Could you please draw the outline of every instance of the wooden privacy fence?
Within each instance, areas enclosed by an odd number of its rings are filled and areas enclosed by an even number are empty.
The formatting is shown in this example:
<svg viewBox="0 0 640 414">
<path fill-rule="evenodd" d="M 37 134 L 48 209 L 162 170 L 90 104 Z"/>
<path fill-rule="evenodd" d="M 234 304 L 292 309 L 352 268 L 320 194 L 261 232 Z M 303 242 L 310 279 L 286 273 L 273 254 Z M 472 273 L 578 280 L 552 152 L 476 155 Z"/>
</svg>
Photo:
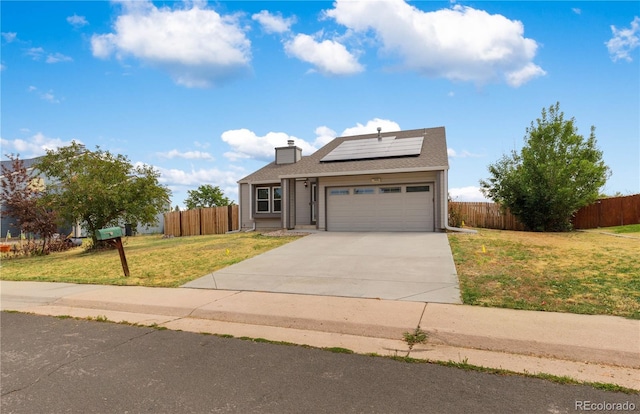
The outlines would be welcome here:
<svg viewBox="0 0 640 414">
<path fill-rule="evenodd" d="M 617 226 L 640 223 L 640 194 L 634 195 L 601 199 L 596 202 L 577 211 L 572 221 L 574 229 L 582 229 Z M 506 230 L 525 230 L 524 226 L 509 212 L 502 213 L 499 206 L 495 203 L 479 202 L 449 202 L 449 212 L 457 212 L 466 226 L 484 228 Z"/>
<path fill-rule="evenodd" d="M 524 230 L 525 227 L 509 212 L 502 213 L 498 204 L 486 202 L 449 202 L 449 209 L 450 213 L 456 211 L 459 215 L 465 226 L 494 229 L 507 230 Z"/>
<path fill-rule="evenodd" d="M 239 229 L 238 205 L 230 205 L 232 206 L 216 207 L 170 212 L 164 214 L 164 235 L 183 236 L 221 234 Z"/>
<path fill-rule="evenodd" d="M 577 212 L 572 220 L 574 228 L 579 229 L 584 229 L 602 227 L 609 227 L 640 223 L 640 194 L 635 195 L 602 199 L 594 203 L 581 209 Z"/>
</svg>

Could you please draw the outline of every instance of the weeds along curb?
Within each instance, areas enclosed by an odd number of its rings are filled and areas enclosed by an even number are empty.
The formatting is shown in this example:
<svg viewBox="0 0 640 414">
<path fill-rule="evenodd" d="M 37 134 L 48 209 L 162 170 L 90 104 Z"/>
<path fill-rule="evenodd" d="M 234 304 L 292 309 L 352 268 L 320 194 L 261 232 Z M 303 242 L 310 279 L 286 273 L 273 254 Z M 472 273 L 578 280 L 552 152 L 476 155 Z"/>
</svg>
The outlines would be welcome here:
<svg viewBox="0 0 640 414">
<path fill-rule="evenodd" d="M 505 376 L 514 376 L 540 379 L 563 385 L 580 385 L 587 386 L 597 389 L 612 392 L 618 392 L 631 395 L 640 395 L 640 390 L 633 389 L 609 383 L 581 381 L 569 377 L 542 373 L 517 372 L 499 368 L 491 368 L 477 365 L 469 364 L 466 359 L 458 362 L 452 360 L 444 361 L 414 358 L 409 356 L 410 348 L 406 356 L 398 356 L 399 349 L 394 355 L 382 355 L 375 353 L 368 353 L 360 354 L 346 348 L 338 347 L 320 347 L 283 341 L 270 340 L 263 338 L 254 338 L 245 336 L 237 337 L 231 335 L 206 332 L 200 332 L 196 334 L 207 336 L 213 336 L 223 339 L 233 339 L 274 345 L 298 347 L 309 349 L 313 349 L 342 354 L 352 354 L 371 357 L 388 359 L 402 363 L 423 364 L 431 364 L 490 374 Z M 74 317 L 67 315 L 54 316 L 59 319 L 70 319 L 127 325 L 135 327 L 151 328 L 159 331 L 170 330 L 155 323 L 148 325 L 123 321 L 118 322 L 109 320 L 106 316 L 100 315 L 93 317 Z M 410 342 L 416 340 L 413 345 L 426 342 L 429 335 L 418 326 L 414 332 L 404 332 L 404 339 L 411 348 Z M 12 313 L 24 313 L 33 314 L 28 312 L 8 311 Z"/>
</svg>

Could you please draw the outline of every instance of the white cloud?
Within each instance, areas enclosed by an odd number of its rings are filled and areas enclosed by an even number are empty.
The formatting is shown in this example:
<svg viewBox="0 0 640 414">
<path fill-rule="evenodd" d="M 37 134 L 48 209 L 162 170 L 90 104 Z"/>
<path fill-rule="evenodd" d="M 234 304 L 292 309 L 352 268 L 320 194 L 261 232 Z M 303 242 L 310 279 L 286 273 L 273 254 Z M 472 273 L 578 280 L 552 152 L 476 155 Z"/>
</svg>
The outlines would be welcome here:
<svg viewBox="0 0 640 414">
<path fill-rule="evenodd" d="M 40 94 L 41 99 L 51 103 L 60 103 L 60 100 L 55 97 L 52 90 Z"/>
<path fill-rule="evenodd" d="M 348 136 L 368 134 L 377 132 L 377 128 L 380 127 L 383 132 L 397 131 L 401 130 L 400 125 L 393 121 L 378 118 L 374 118 L 363 125 L 364 124 L 357 123 L 355 127 L 346 128 L 342 133 L 341 136 Z"/>
<path fill-rule="evenodd" d="M 216 168 L 208 169 L 203 169 L 187 171 L 176 169 L 167 169 L 159 167 L 155 167 L 160 173 L 159 182 L 167 185 L 196 186 L 204 184 L 209 184 L 221 186 L 235 186 L 237 182 L 241 177 L 243 173 L 220 170 Z"/>
<path fill-rule="evenodd" d="M 484 11 L 458 5 L 432 12 L 423 12 L 401 0 L 367 1 L 360 2 L 337 0 L 334 4 L 334 8 L 326 11 L 326 15 L 355 32 L 364 35 L 373 32 L 384 54 L 399 57 L 404 67 L 430 77 L 441 77 L 456 81 L 470 81 L 480 84 L 498 80 L 506 81 L 510 85 L 516 87 L 534 78 L 545 74 L 544 70 L 532 62 L 538 47 L 536 41 L 523 37 L 524 27 L 520 21 L 512 20 L 498 14 L 490 14 Z"/>
<path fill-rule="evenodd" d="M 253 131 L 246 129 L 229 130 L 222 134 L 221 139 L 229 145 L 232 150 L 224 153 L 225 157 L 232 161 L 247 159 L 256 159 L 270 162 L 274 160 L 275 148 L 287 146 L 287 140 L 294 140 L 296 146 L 302 149 L 302 155 L 307 156 L 312 154 L 320 148 L 338 136 L 334 130 L 326 126 L 320 126 L 315 129 L 316 138 L 312 143 L 283 132 L 270 132 L 263 136 L 256 135 Z M 385 131 L 397 131 L 401 128 L 396 122 L 379 118 L 375 118 L 364 124 L 356 123 L 355 127 L 346 128 L 340 136 L 345 136 L 376 133 L 378 125 Z"/>
<path fill-rule="evenodd" d="M 7 43 L 11 43 L 17 39 L 17 33 L 15 32 L 2 32 L 1 34 L 3 38 Z"/>
<path fill-rule="evenodd" d="M 49 90 L 48 92 L 40 92 L 37 87 L 36 87 L 32 85 L 27 88 L 28 93 L 36 93 L 41 99 L 51 103 L 55 103 L 56 104 L 60 103 L 60 100 L 54 95 L 53 90 Z"/>
<path fill-rule="evenodd" d="M 47 56 L 46 63 L 50 63 L 69 62 L 74 60 L 70 57 L 56 52 L 57 53 L 50 54 Z"/>
<path fill-rule="evenodd" d="M 288 145 L 287 140 L 295 140 L 295 145 L 301 148 L 303 155 L 310 155 L 318 149 L 315 146 L 302 139 L 287 134 L 282 132 L 270 132 L 263 136 L 258 136 L 254 132 L 247 129 L 238 129 L 224 132 L 221 137 L 223 141 L 230 145 L 233 151 L 225 153 L 224 156 L 231 160 L 244 159 L 252 158 L 267 161 L 273 161 L 276 147 L 283 147 Z"/>
<path fill-rule="evenodd" d="M 151 166 L 160 173 L 158 181 L 162 184 L 167 186 L 172 192 L 172 205 L 178 204 L 184 207 L 182 203 L 187 196 L 187 190 L 196 188 L 202 185 L 209 184 L 220 187 L 226 196 L 237 201 L 238 190 L 237 181 L 247 174 L 243 168 L 231 165 L 225 170 L 221 170 L 216 168 L 206 169 L 194 169 L 188 171 L 177 169 L 169 169 L 155 166 Z M 135 162 L 136 167 L 144 164 L 140 162 Z"/>
<path fill-rule="evenodd" d="M 452 158 L 476 158 L 483 157 L 484 155 L 472 153 L 466 150 L 459 152 L 457 151 L 452 148 L 448 148 L 447 151 L 448 156 Z"/>
<path fill-rule="evenodd" d="M 44 49 L 41 47 L 33 47 L 35 48 L 30 48 L 25 51 L 26 55 L 31 57 L 33 60 L 37 61 L 41 59 L 45 53 Z"/>
<path fill-rule="evenodd" d="M 231 161 L 234 162 L 239 160 L 248 159 L 252 158 L 253 157 L 249 155 L 241 152 L 233 151 L 228 151 L 222 155 Z"/>
<path fill-rule="evenodd" d="M 52 53 L 47 54 L 42 47 L 34 47 L 26 50 L 26 55 L 31 57 L 35 61 L 41 61 L 46 54 L 47 56 L 44 62 L 52 64 L 52 63 L 67 62 L 73 61 L 74 60 L 70 57 L 58 52 Z"/>
<path fill-rule="evenodd" d="M 611 58 L 614 62 L 621 59 L 629 62 L 633 61 L 630 53 L 640 45 L 640 40 L 639 36 L 640 30 L 640 17 L 636 16 L 630 24 L 629 28 L 618 29 L 612 25 L 611 28 L 613 36 L 610 40 L 605 43 L 608 49 Z"/>
<path fill-rule="evenodd" d="M 93 55 L 103 59 L 115 54 L 118 59 L 131 56 L 149 64 L 157 66 L 168 72 L 178 84 L 189 87 L 207 87 L 222 83 L 238 76 L 247 70 L 251 59 L 250 42 L 245 35 L 245 28 L 240 25 L 237 16 L 231 15 L 224 16 L 196 2 L 186 3 L 190 8 L 178 9 L 158 8 L 149 1 L 122 2 L 123 14 L 118 16 L 113 26 L 113 33 L 101 34 L 94 34 L 91 39 Z"/>
<path fill-rule="evenodd" d="M 337 137 L 337 133 L 329 127 L 325 126 L 320 126 L 315 129 L 316 138 L 314 142 L 315 147 L 319 148 L 325 145 L 335 138 Z"/>
<path fill-rule="evenodd" d="M 518 87 L 532 79 L 536 77 L 542 76 L 546 74 L 544 70 L 531 62 L 530 62 L 521 68 L 505 74 L 506 80 L 509 85 L 514 87 Z"/>
<path fill-rule="evenodd" d="M 67 22 L 75 28 L 79 28 L 87 25 L 90 23 L 86 20 L 85 16 L 79 16 L 74 13 L 75 14 L 66 18 Z"/>
<path fill-rule="evenodd" d="M 39 132 L 34 135 L 26 139 L 13 139 L 15 140 L 0 139 L 3 153 L 5 154 L 12 153 L 20 154 L 22 158 L 32 158 L 46 154 L 46 150 L 54 150 L 60 147 L 70 145 L 72 141 L 64 141 L 58 138 L 54 138 L 48 137 Z M 77 142 L 81 144 L 81 141 L 75 140 Z"/>
<path fill-rule="evenodd" d="M 479 187 L 469 186 L 468 187 L 454 188 L 449 188 L 449 193 L 454 201 L 477 202 L 492 202 L 492 200 L 485 198 L 481 191 Z"/>
<path fill-rule="evenodd" d="M 205 149 L 209 147 L 210 147 L 210 143 L 207 142 L 203 143 L 198 142 L 200 141 L 195 141 L 194 144 L 197 148 L 201 148 Z"/>
<path fill-rule="evenodd" d="M 288 18 L 284 18 L 280 15 L 275 15 L 266 10 L 263 10 L 258 13 L 252 15 L 252 19 L 259 22 L 265 32 L 270 33 L 285 33 L 289 31 L 292 24 L 296 22 L 294 17 Z"/>
<path fill-rule="evenodd" d="M 178 158 L 195 160 L 202 160 L 213 161 L 214 157 L 210 153 L 206 152 L 198 151 L 191 151 L 181 152 L 176 149 L 166 152 L 160 152 L 156 153 L 160 158 L 171 159 Z"/>
<path fill-rule="evenodd" d="M 305 34 L 299 34 L 284 42 L 285 50 L 288 54 L 301 60 L 312 64 L 321 73 L 325 75 L 349 75 L 361 72 L 365 69 L 353 54 L 349 52 L 343 44 L 333 40 L 316 41 L 313 37 Z"/>
<path fill-rule="evenodd" d="M 581 15 L 582 11 L 580 8 L 573 8 L 571 9 L 575 14 L 580 15 Z"/>
</svg>

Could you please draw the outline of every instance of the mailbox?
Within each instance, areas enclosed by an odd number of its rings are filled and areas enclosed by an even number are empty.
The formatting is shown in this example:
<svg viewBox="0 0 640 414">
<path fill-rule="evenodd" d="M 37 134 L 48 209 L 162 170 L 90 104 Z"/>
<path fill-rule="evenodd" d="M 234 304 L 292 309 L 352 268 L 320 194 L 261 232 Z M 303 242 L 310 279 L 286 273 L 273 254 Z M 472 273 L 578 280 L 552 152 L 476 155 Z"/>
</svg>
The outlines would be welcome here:
<svg viewBox="0 0 640 414">
<path fill-rule="evenodd" d="M 110 227 L 112 228 L 107 228 L 96 230 L 96 239 L 99 241 L 103 241 L 118 238 L 123 236 L 122 228 L 118 227 Z"/>
<path fill-rule="evenodd" d="M 121 262 L 123 268 L 124 274 L 127 278 L 129 275 L 129 271 L 123 246 L 122 240 L 123 233 L 121 227 L 113 227 L 109 228 L 100 229 L 95 231 L 96 241 L 103 241 L 107 243 L 115 245 L 117 248 L 120 256 Z"/>
</svg>

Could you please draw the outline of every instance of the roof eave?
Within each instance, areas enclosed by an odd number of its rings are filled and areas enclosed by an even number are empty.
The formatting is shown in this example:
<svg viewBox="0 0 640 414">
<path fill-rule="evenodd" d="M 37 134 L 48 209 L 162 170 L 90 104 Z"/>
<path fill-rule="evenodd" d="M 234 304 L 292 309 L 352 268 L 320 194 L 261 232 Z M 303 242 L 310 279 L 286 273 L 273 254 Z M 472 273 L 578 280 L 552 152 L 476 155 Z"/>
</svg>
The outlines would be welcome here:
<svg viewBox="0 0 640 414">
<path fill-rule="evenodd" d="M 428 172 L 433 171 L 448 170 L 449 166 L 434 166 L 432 167 L 421 167 L 399 168 L 382 169 L 360 170 L 313 173 L 303 173 L 283 175 L 279 176 L 280 179 L 315 177 L 324 177 L 341 176 L 345 175 L 349 176 L 356 175 L 379 174 L 399 173 L 420 172 Z"/>
</svg>

